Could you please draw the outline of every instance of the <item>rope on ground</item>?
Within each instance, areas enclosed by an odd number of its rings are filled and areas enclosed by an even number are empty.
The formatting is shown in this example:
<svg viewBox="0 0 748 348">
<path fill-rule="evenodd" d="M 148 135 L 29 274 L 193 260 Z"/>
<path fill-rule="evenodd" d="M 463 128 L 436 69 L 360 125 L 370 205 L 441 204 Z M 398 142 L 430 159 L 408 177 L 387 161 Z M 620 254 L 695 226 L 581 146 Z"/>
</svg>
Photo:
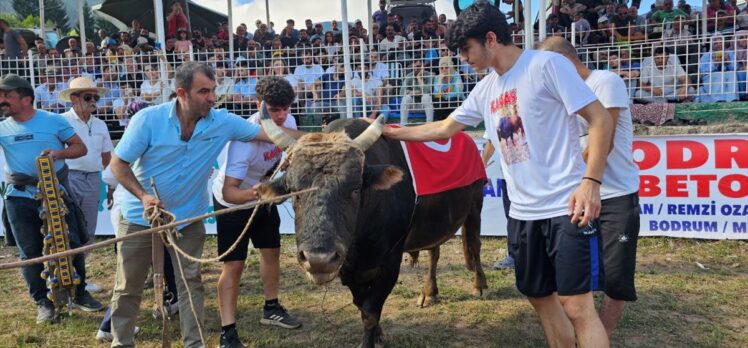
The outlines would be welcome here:
<svg viewBox="0 0 748 348">
<path fill-rule="evenodd" d="M 11 269 L 23 267 L 44 262 L 53 259 L 77 254 L 104 247 L 122 241 L 140 237 L 161 231 L 161 230 L 174 228 L 183 225 L 234 212 L 239 210 L 251 208 L 264 204 L 275 202 L 279 202 L 298 195 L 311 192 L 316 191 L 316 186 L 308 189 L 298 191 L 268 199 L 263 199 L 253 202 L 229 208 L 174 222 L 155 228 L 151 228 L 147 229 L 123 236 L 80 247 L 75 249 L 71 249 L 61 253 L 25 260 L 0 264 L 0 270 Z"/>
</svg>

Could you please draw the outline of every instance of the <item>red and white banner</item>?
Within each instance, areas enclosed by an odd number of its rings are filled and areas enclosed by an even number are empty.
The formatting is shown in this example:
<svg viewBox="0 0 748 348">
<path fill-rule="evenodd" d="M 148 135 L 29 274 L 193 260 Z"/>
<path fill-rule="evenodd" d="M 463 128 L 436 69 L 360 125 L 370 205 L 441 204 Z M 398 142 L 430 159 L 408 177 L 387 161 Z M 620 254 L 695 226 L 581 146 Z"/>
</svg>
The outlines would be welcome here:
<svg viewBox="0 0 748 348">
<path fill-rule="evenodd" d="M 719 239 L 748 239 L 748 134 L 723 134 L 717 135 L 653 136 L 635 137 L 633 145 L 633 157 L 640 169 L 640 207 L 641 211 L 640 236 L 666 236 L 688 238 Z M 490 182 L 484 190 L 484 198 L 482 235 L 506 235 L 506 221 L 504 217 L 500 188 L 498 163 L 493 163 L 487 170 Z"/>
<path fill-rule="evenodd" d="M 701 135 L 636 137 L 633 146 L 634 158 L 640 169 L 641 236 L 666 236 L 688 238 L 721 239 L 748 239 L 748 134 L 727 134 L 723 135 Z M 482 235 L 506 235 L 506 220 L 504 216 L 498 163 L 496 159 L 486 170 L 489 182 L 484 189 L 484 204 L 482 214 Z M 278 207 L 281 218 L 281 233 L 288 234 L 294 232 L 293 209 L 288 201 Z M 114 231 L 111 224 L 109 211 L 101 204 L 97 231 L 97 235 L 113 235 Z M 208 233 L 215 234 L 215 218 L 205 220 Z M 485 139 L 475 139 L 478 148 L 482 149 Z M 0 151 L 0 166 L 4 166 L 4 159 Z M 0 225 L 0 236 L 4 232 Z M 205 189 L 212 187 L 210 182 Z"/>
</svg>

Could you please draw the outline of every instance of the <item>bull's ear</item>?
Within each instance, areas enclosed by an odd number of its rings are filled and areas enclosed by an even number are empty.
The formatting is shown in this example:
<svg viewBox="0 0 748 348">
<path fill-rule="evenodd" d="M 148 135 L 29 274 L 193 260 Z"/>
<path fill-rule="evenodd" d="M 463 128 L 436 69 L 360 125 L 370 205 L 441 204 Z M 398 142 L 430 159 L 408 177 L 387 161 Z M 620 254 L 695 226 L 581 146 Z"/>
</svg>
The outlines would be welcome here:
<svg viewBox="0 0 748 348">
<path fill-rule="evenodd" d="M 275 198 L 275 197 L 284 195 L 289 193 L 288 188 L 286 184 L 285 175 L 280 177 L 259 186 L 258 191 L 261 199 L 265 200 Z M 281 203 L 280 201 L 275 203 Z"/>
<path fill-rule="evenodd" d="M 363 183 L 363 187 L 366 188 L 370 187 L 377 190 L 387 190 L 402 180 L 403 176 L 403 171 L 398 167 L 390 165 L 374 165 L 368 166 L 368 165 L 364 167 Z"/>
</svg>

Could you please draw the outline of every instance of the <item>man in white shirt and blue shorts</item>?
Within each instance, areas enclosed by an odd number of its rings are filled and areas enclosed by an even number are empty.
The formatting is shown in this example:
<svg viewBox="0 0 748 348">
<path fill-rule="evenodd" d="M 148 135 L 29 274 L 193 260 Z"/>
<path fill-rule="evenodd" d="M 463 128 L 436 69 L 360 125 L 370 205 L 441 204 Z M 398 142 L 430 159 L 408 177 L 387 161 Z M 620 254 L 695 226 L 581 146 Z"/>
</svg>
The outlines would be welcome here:
<svg viewBox="0 0 748 348">
<path fill-rule="evenodd" d="M 223 258 L 223 269 L 218 281 L 218 302 L 222 328 L 220 339 L 220 348 L 244 347 L 239 338 L 236 326 L 236 312 L 240 281 L 248 251 L 248 245 L 251 238 L 253 247 L 260 250 L 260 275 L 263 285 L 265 301 L 261 323 L 291 329 L 301 327 L 301 322 L 288 313 L 278 301 L 280 270 L 280 219 L 276 205 L 264 205 L 254 208 L 217 216 L 218 254 L 223 254 L 237 241 L 254 210 L 258 209 L 253 222 L 234 250 Z M 227 145 L 226 158 L 212 187 L 215 209 L 217 211 L 254 201 L 258 198 L 256 187 L 271 176 L 282 157 L 282 150 L 274 144 L 257 141 L 244 142 L 232 141 Z M 258 82 L 256 91 L 259 102 L 264 102 L 269 116 L 277 125 L 286 128 L 297 129 L 295 119 L 288 111 L 295 98 L 293 88 L 288 81 L 281 77 L 269 76 Z M 251 123 L 260 124 L 261 111 L 252 115 L 247 121 Z"/>
<path fill-rule="evenodd" d="M 415 127 L 384 128 L 383 135 L 393 139 L 413 141 L 430 141 L 447 138 L 468 126 L 474 126 L 483 122 L 499 152 L 511 203 L 508 226 L 510 248 L 516 260 L 515 274 L 517 289 L 526 296 L 538 314 L 548 343 L 552 347 L 609 347 L 609 340 L 595 308 L 592 293 L 604 286 L 602 251 L 596 220 L 600 211 L 600 185 L 610 145 L 613 128 L 611 117 L 578 75 L 569 60 L 555 53 L 521 49 L 513 45 L 510 28 L 504 15 L 496 8 L 481 0 L 461 13 L 446 37 L 450 50 L 460 50 L 460 57 L 476 70 L 492 67 L 493 71 L 480 81 L 462 104 L 447 119 Z M 589 153 L 587 165 L 582 160 L 576 113 L 589 122 Z"/>
<path fill-rule="evenodd" d="M 633 138 L 633 127 L 628 95 L 625 83 L 617 74 L 603 70 L 590 70 L 579 59 L 575 49 L 566 39 L 559 37 L 551 37 L 541 43 L 539 49 L 556 52 L 565 56 L 573 63 L 579 75 L 592 90 L 611 115 L 616 125 L 613 148 L 607 159 L 606 167 L 601 186 L 601 211 L 599 221 L 603 246 L 603 255 L 605 274 L 605 295 L 600 311 L 600 316 L 609 338 L 620 320 L 626 301 L 636 301 L 637 297 L 634 283 L 637 245 L 640 224 L 639 198 L 638 193 L 639 181 L 638 168 L 633 160 L 632 144 Z M 579 124 L 583 157 L 587 161 L 587 122 L 580 116 Z"/>
</svg>

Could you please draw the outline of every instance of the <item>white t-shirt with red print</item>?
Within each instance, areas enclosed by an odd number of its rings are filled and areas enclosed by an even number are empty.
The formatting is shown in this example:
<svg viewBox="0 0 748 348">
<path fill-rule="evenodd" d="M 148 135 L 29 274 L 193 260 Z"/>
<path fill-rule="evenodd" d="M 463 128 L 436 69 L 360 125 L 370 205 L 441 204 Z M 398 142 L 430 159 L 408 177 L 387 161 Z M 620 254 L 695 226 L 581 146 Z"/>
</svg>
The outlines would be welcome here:
<svg viewBox="0 0 748 348">
<path fill-rule="evenodd" d="M 462 104 L 450 117 L 462 124 L 475 126 L 483 120 L 491 140 L 500 154 L 502 169 L 512 201 L 510 217 L 526 221 L 545 219 L 566 215 L 570 197 L 581 182 L 585 168 L 581 155 L 576 112 L 596 100 L 595 96 L 578 74 L 569 60 L 556 53 L 526 50 L 506 73 L 502 75 L 492 72 L 480 81 Z"/>
<path fill-rule="evenodd" d="M 264 142 L 257 140 L 248 142 L 232 141 L 227 144 L 226 158 L 219 170 L 217 177 L 213 182 L 212 191 L 214 196 L 219 203 L 226 207 L 233 207 L 237 205 L 225 202 L 222 191 L 226 176 L 242 180 L 239 189 L 245 189 L 250 188 L 265 178 L 268 173 L 280 160 L 282 156 L 282 150 L 274 144 Z M 283 125 L 284 128 L 296 129 L 297 127 L 294 117 L 289 113 L 287 118 Z M 259 113 L 255 113 L 246 121 L 259 124 Z"/>
</svg>

